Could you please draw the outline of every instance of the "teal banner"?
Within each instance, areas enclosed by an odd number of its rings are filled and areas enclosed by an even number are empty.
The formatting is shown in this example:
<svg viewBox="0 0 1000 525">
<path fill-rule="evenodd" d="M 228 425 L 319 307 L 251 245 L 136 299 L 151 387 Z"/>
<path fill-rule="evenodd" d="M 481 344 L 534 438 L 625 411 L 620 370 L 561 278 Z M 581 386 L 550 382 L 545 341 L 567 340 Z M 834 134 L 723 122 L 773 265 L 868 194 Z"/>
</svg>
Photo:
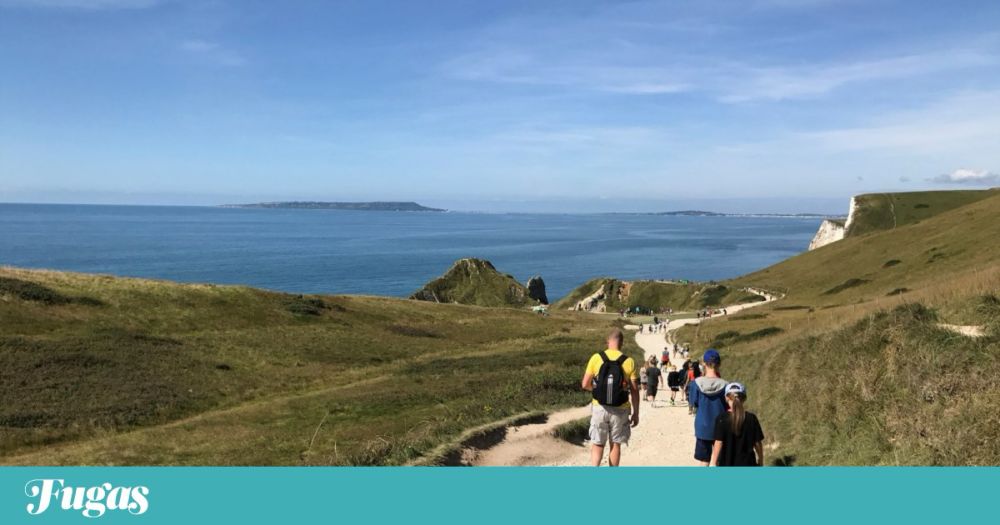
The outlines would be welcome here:
<svg viewBox="0 0 1000 525">
<path fill-rule="evenodd" d="M 996 487 L 1000 486 L 1000 468 L 792 468 L 788 469 L 656 468 L 593 469 L 581 468 L 151 468 L 26 468 L 0 468 L 0 523 L 132 523 L 155 524 L 240 523 L 561 523 L 613 516 L 613 522 L 696 523 L 704 518 L 742 523 L 748 518 L 776 523 L 864 523 L 879 520 L 888 523 L 951 523 L 989 513 Z"/>
</svg>

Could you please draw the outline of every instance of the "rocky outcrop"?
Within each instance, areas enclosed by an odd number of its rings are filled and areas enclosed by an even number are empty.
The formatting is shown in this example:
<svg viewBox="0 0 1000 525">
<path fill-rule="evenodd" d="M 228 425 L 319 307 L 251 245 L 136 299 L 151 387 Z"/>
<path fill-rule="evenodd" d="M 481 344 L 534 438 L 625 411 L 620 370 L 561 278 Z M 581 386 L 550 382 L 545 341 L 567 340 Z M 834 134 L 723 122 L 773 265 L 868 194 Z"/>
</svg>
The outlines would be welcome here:
<svg viewBox="0 0 1000 525">
<path fill-rule="evenodd" d="M 532 299 L 546 305 L 549 304 L 546 293 L 545 284 L 541 276 L 533 276 L 527 281 L 526 285 L 528 296 Z"/>
<path fill-rule="evenodd" d="M 810 243 L 808 248 L 810 251 L 843 239 L 846 233 L 846 228 L 844 223 L 838 220 L 828 219 L 822 222 L 819 229 Z"/>
<path fill-rule="evenodd" d="M 434 302 L 464 304 L 495 307 L 510 306 L 525 306 L 536 302 L 529 297 L 528 289 L 511 276 L 500 272 L 487 260 L 468 258 L 456 261 L 444 275 L 431 281 L 411 295 L 411 299 Z"/>
<path fill-rule="evenodd" d="M 846 221 L 844 224 L 845 237 L 848 230 L 849 231 L 855 219 L 855 215 L 857 207 L 857 197 L 852 197 L 850 202 L 848 215 Z"/>
</svg>

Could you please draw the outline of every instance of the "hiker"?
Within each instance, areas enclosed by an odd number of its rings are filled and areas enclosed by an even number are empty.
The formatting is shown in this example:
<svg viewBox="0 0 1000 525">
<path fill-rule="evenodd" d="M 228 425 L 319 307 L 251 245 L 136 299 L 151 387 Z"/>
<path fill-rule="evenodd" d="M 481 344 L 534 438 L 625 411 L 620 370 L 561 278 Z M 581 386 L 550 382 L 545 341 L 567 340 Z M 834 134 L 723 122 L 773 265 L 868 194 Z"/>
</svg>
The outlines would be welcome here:
<svg viewBox="0 0 1000 525">
<path fill-rule="evenodd" d="M 677 394 L 681 389 L 684 382 L 684 378 L 674 365 L 670 365 L 667 371 L 666 378 L 667 386 L 671 389 L 670 402 L 671 405 L 675 405 L 675 399 Z M 686 394 L 684 394 L 683 400 L 686 400 Z"/>
<path fill-rule="evenodd" d="M 685 375 L 684 390 L 685 400 L 689 402 L 689 415 L 694 415 L 696 408 L 690 405 L 690 399 L 688 393 L 690 387 L 700 375 L 700 370 L 697 359 L 693 361 L 687 360 L 684 365 L 685 367 Z"/>
<path fill-rule="evenodd" d="M 764 466 L 763 443 L 764 435 L 756 415 L 745 410 L 744 405 L 747 396 L 745 387 L 740 383 L 733 382 L 726 387 L 725 392 L 730 409 L 717 417 L 714 427 L 715 439 L 710 465 L 715 466 Z"/>
<path fill-rule="evenodd" d="M 647 401 L 651 402 L 655 401 L 661 376 L 661 372 L 655 363 L 655 358 L 650 357 L 646 371 L 647 378 L 646 397 Z"/>
<path fill-rule="evenodd" d="M 643 394 L 646 392 L 648 379 L 647 374 L 648 367 L 648 363 L 644 363 L 643 367 L 639 370 L 640 385 L 640 389 Z"/>
<path fill-rule="evenodd" d="M 709 466 L 715 441 L 715 422 L 719 415 L 725 412 L 728 407 L 726 402 L 725 393 L 727 383 L 721 376 L 720 370 L 721 364 L 721 357 L 715 349 L 708 349 L 703 356 L 703 361 L 705 365 L 705 375 L 694 379 L 688 386 L 688 393 L 689 407 L 695 411 L 695 420 L 694 424 L 696 441 L 694 458 L 704 466 Z"/>
<path fill-rule="evenodd" d="M 661 365 L 664 366 L 669 365 L 671 362 L 669 350 L 669 347 L 664 347 L 664 349 L 661 355 Z"/>
<path fill-rule="evenodd" d="M 693 381 L 702 375 L 702 370 L 699 361 L 696 359 L 690 361 L 688 372 L 688 377 L 689 381 Z"/>
<path fill-rule="evenodd" d="M 599 466 L 603 459 L 605 446 L 610 440 L 609 465 L 619 466 L 622 444 L 628 444 L 632 427 L 639 425 L 639 411 L 640 401 L 636 365 L 633 359 L 624 355 L 621 350 L 624 339 L 623 333 L 617 328 L 610 333 L 607 342 L 608 348 L 602 352 L 595 354 L 590 358 L 581 382 L 582 389 L 592 391 L 592 413 L 589 434 L 591 445 L 591 462 L 593 466 Z"/>
</svg>

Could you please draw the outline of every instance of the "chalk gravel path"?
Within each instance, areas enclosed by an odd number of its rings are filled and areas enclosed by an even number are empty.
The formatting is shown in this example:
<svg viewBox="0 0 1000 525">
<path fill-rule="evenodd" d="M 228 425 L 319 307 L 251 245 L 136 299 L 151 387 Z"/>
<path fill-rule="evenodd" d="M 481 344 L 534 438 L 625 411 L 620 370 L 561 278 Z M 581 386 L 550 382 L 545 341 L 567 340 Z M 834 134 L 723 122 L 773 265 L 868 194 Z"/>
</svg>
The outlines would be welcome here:
<svg viewBox="0 0 1000 525">
<path fill-rule="evenodd" d="M 665 376 L 661 381 L 656 401 L 651 403 L 643 400 L 640 409 L 640 424 L 632 430 L 630 444 L 622 450 L 621 466 L 693 466 L 698 464 L 693 457 L 695 441 L 693 431 L 693 416 L 689 415 L 687 404 L 680 402 L 682 395 L 678 393 L 676 406 L 669 406 L 670 391 L 665 385 Z M 586 466 L 590 464 L 588 443 L 580 447 L 552 437 L 552 430 L 560 424 L 590 415 L 590 405 L 552 413 L 546 422 L 510 428 L 504 441 L 489 449 L 478 451 L 472 464 L 479 466 L 541 465 L 554 466 Z M 675 332 L 683 326 L 700 323 L 704 318 L 670 320 L 665 331 L 650 334 L 647 328 L 635 336 L 637 344 L 643 349 L 645 358 L 651 355 L 660 356 L 665 346 L 672 345 Z M 776 297 L 757 291 L 768 301 L 735 305 L 726 308 L 728 315 L 772 301 Z M 683 365 L 683 358 L 672 359 L 677 366 Z"/>
</svg>

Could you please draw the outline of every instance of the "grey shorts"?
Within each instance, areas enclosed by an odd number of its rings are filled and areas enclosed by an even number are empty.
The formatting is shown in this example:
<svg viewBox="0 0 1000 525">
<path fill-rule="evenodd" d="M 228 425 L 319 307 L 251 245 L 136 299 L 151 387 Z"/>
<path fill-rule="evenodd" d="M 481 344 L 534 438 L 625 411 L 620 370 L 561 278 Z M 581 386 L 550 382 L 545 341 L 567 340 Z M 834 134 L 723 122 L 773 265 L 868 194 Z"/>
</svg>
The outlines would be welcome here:
<svg viewBox="0 0 1000 525">
<path fill-rule="evenodd" d="M 589 435 L 592 444 L 604 446 L 610 438 L 611 443 L 627 444 L 631 436 L 630 409 L 593 404 Z"/>
</svg>

